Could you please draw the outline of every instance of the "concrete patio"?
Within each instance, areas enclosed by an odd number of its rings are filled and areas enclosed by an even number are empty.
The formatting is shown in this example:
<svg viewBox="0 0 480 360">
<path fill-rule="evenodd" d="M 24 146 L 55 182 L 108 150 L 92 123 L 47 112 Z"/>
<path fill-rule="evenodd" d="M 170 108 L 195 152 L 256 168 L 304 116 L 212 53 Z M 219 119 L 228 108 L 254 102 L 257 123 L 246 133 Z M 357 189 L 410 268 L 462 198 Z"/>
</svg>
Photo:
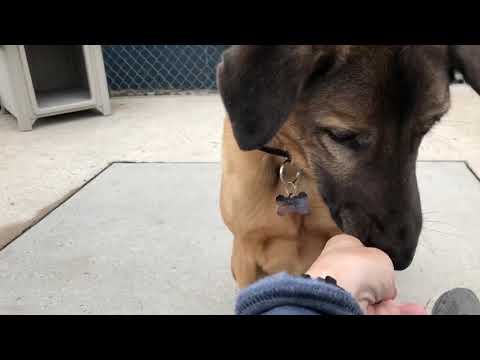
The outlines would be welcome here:
<svg viewBox="0 0 480 360">
<path fill-rule="evenodd" d="M 235 292 L 230 275 L 229 261 L 231 237 L 221 223 L 217 205 L 221 133 L 223 110 L 218 95 L 184 97 L 118 98 L 113 100 L 114 116 L 104 118 L 91 113 L 71 115 L 44 121 L 31 133 L 17 133 L 14 119 L 7 115 L 0 115 L 0 175 L 4 184 L 0 191 L 0 248 L 18 238 L 0 253 L 0 313 L 123 314 L 230 314 Z M 480 292 L 480 251 L 476 223 L 480 206 L 480 185 L 473 172 L 480 174 L 480 99 L 468 86 L 453 87 L 453 109 L 447 118 L 427 138 L 422 149 L 419 174 L 427 221 L 418 257 L 410 270 L 399 275 L 402 299 L 430 305 L 439 293 L 454 286 L 468 286 Z M 16 237 L 60 204 L 59 208 L 22 236 Z M 153 164 L 125 164 L 125 162 L 149 162 Z M 195 183 L 194 192 L 186 183 Z"/>
</svg>

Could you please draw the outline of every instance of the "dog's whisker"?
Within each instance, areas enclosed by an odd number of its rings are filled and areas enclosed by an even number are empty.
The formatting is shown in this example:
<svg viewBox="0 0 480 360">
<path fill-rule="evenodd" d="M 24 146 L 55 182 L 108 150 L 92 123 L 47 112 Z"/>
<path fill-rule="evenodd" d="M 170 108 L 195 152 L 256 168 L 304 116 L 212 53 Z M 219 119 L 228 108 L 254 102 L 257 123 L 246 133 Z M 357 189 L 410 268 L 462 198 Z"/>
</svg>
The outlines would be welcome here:
<svg viewBox="0 0 480 360">
<path fill-rule="evenodd" d="M 423 230 L 427 232 L 432 232 L 437 233 L 443 235 L 450 236 L 454 237 L 461 238 L 460 234 L 456 233 L 450 233 L 441 231 L 434 229 L 424 227 L 424 229 Z"/>
<path fill-rule="evenodd" d="M 422 214 L 424 218 L 430 218 L 428 217 L 434 215 L 438 215 L 441 213 L 437 211 L 433 211 L 431 212 L 423 212 Z"/>
<path fill-rule="evenodd" d="M 450 226 L 454 226 L 450 224 L 442 221 L 430 220 L 424 220 L 424 223 L 436 224 Z"/>
<path fill-rule="evenodd" d="M 454 233 L 458 233 L 459 231 L 458 229 L 452 226 L 448 226 L 447 228 L 446 226 L 442 229 L 429 229 L 428 227 L 424 227 L 424 229 L 434 231 L 440 232 L 445 230 L 449 233 L 451 234 Z M 435 225 L 437 224 L 432 224 Z"/>
</svg>

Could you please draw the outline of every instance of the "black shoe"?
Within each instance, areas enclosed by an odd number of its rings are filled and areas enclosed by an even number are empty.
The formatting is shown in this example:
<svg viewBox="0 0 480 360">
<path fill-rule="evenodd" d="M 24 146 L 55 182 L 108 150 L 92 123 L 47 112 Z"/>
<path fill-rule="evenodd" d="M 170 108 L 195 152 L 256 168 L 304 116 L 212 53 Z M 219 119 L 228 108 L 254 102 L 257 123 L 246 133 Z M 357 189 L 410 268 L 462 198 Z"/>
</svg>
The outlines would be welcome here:
<svg viewBox="0 0 480 360">
<path fill-rule="evenodd" d="M 438 316 L 461 315 L 480 315 L 480 302 L 477 296 L 471 291 L 467 289 L 456 289 L 446 293 L 439 298 L 435 305 L 433 309 L 432 315 Z"/>
</svg>

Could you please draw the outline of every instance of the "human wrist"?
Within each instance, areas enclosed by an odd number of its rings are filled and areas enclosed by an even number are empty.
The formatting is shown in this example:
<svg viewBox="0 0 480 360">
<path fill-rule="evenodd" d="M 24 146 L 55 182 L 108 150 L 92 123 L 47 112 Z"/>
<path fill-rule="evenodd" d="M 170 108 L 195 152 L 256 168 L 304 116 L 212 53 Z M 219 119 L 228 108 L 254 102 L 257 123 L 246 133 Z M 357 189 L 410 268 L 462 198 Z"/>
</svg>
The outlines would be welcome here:
<svg viewBox="0 0 480 360">
<path fill-rule="evenodd" d="M 360 286 L 356 282 L 351 280 L 351 274 L 349 274 L 344 271 L 332 268 L 321 268 L 317 266 L 317 267 L 309 269 L 306 273 L 306 275 L 314 279 L 326 279 L 330 278 L 335 280 L 338 287 L 344 290 L 354 297 L 358 301 L 366 296 L 365 294 L 362 294 L 362 290 Z"/>
</svg>

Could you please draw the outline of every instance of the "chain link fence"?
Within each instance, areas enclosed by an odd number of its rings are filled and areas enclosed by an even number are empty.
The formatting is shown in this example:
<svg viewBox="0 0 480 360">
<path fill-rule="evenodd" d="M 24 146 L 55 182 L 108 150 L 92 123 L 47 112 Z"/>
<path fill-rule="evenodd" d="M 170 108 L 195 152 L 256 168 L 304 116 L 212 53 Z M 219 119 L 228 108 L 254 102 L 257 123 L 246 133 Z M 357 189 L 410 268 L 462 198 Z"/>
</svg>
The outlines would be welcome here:
<svg viewBox="0 0 480 360">
<path fill-rule="evenodd" d="M 110 89 L 112 96 L 121 96 L 156 95 L 202 91 L 216 91 L 216 68 L 222 53 L 229 45 L 103 45 L 104 61 Z"/>
</svg>

